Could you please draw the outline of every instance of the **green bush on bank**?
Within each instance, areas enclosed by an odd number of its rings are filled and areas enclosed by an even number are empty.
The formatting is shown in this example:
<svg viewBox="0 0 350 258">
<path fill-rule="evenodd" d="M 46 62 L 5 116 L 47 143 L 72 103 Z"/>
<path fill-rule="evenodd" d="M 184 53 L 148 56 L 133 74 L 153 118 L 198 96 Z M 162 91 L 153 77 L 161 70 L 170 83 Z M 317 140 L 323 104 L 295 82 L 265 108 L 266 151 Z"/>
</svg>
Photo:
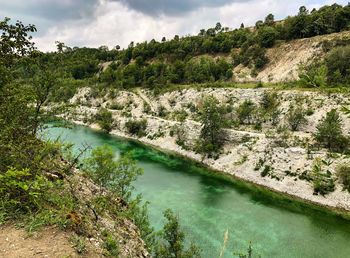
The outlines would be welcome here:
<svg viewBox="0 0 350 258">
<path fill-rule="evenodd" d="M 350 166 L 344 164 L 337 167 L 337 173 L 340 179 L 342 184 L 343 184 L 344 190 L 347 190 L 350 194 Z"/>
<path fill-rule="evenodd" d="M 95 118 L 96 121 L 100 127 L 104 132 L 108 133 L 112 130 L 114 126 L 113 125 L 114 122 L 112 113 L 106 109 L 104 108 L 100 108 L 98 112 L 96 113 Z"/>
<path fill-rule="evenodd" d="M 343 135 L 342 128 L 342 121 L 340 117 L 338 112 L 334 109 L 333 109 L 326 114 L 326 115 L 317 126 L 317 131 L 315 135 L 315 140 L 320 144 L 326 147 L 332 151 L 341 152 L 347 150 L 349 146 L 349 137 Z"/>
<path fill-rule="evenodd" d="M 147 119 L 137 120 L 129 119 L 125 124 L 125 126 L 127 130 L 131 135 L 135 135 L 139 137 L 147 136 L 146 135 L 147 123 Z"/>
</svg>

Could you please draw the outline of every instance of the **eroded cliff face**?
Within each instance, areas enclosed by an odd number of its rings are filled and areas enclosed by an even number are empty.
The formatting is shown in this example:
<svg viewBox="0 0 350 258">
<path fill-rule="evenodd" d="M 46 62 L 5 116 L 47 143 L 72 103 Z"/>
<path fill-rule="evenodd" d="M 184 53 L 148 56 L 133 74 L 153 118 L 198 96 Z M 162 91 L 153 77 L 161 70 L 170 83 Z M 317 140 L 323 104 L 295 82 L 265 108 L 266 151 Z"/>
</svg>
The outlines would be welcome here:
<svg viewBox="0 0 350 258">
<path fill-rule="evenodd" d="M 107 108 L 113 114 L 114 128 L 110 133 L 120 136 L 133 138 L 145 143 L 167 150 L 173 151 L 203 163 L 210 167 L 252 183 L 267 187 L 279 192 L 296 197 L 322 205 L 349 212 L 350 208 L 350 193 L 344 191 L 335 169 L 341 164 L 350 164 L 348 156 L 340 154 L 330 155 L 327 149 L 316 147 L 313 134 L 317 131 L 316 127 L 324 116 L 332 109 L 337 109 L 342 119 L 343 131 L 346 136 L 350 130 L 350 118 L 340 110 L 349 102 L 349 96 L 345 94 L 324 94 L 320 92 L 287 90 L 276 91 L 276 100 L 278 104 L 275 109 L 275 118 L 265 117 L 257 111 L 251 118 L 250 124 L 232 123 L 230 128 L 225 128 L 225 144 L 220 154 L 212 158 L 197 153 L 193 150 L 200 133 L 201 125 L 199 117 L 203 96 L 214 95 L 227 110 L 224 116 L 230 121 L 237 121 L 237 107 L 247 100 L 252 101 L 258 111 L 266 93 L 271 94 L 273 89 L 237 89 L 233 88 L 225 89 L 186 89 L 170 92 L 157 96 L 146 90 L 138 90 L 134 92 L 121 91 L 98 98 L 91 98 L 89 89 L 85 88 L 80 90 L 70 101 L 78 106 L 65 115 L 65 119 L 94 128 L 99 128 L 92 118 L 101 107 Z M 323 196 L 314 194 L 314 182 L 308 179 L 308 175 L 313 175 L 317 163 L 322 163 L 320 174 L 330 170 L 330 177 L 335 183 L 335 190 Z M 304 109 L 306 121 L 295 132 L 290 130 L 288 119 L 290 111 L 299 107 Z M 135 120 L 147 119 L 146 135 L 141 137 L 129 134 L 125 125 L 126 121 L 137 121 Z M 177 145 L 181 137 L 181 146 Z"/>
</svg>

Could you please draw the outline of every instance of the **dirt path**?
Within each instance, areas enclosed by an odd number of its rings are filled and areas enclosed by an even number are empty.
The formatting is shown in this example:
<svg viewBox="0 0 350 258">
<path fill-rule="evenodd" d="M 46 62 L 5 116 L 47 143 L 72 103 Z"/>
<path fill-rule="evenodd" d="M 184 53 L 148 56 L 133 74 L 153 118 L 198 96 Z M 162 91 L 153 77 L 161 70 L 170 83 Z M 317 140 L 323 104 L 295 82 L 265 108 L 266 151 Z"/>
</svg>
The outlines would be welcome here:
<svg viewBox="0 0 350 258">
<path fill-rule="evenodd" d="M 70 233 L 61 231 L 54 227 L 49 227 L 39 232 L 35 232 L 33 236 L 29 237 L 28 236 L 27 232 L 22 229 L 17 229 L 12 225 L 2 225 L 0 228 L 0 257 L 13 258 L 42 257 L 97 257 L 101 256 L 96 253 L 89 252 L 83 255 L 78 255 L 75 250 L 69 242 Z"/>
</svg>

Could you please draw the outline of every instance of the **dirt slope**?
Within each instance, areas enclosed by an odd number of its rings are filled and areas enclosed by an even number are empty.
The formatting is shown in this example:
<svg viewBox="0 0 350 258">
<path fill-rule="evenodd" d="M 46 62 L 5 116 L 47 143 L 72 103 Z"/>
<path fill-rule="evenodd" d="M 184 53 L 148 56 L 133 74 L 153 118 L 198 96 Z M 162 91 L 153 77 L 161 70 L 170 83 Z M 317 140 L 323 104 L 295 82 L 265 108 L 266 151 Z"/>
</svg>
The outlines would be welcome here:
<svg viewBox="0 0 350 258">
<path fill-rule="evenodd" d="M 298 79 L 298 69 L 301 64 L 306 64 L 311 60 L 317 57 L 323 58 L 325 54 L 322 50 L 322 46 L 320 43 L 325 40 L 331 40 L 345 38 L 350 38 L 350 31 L 346 31 L 344 32 L 331 34 L 302 39 L 294 40 L 287 42 L 283 42 L 278 44 L 272 48 L 268 49 L 267 56 L 270 61 L 261 71 L 258 71 L 258 76 L 254 78 L 251 75 L 251 69 L 244 67 L 241 64 L 234 69 L 234 76 L 236 81 L 242 82 L 251 81 L 274 82 L 281 82 L 294 80 Z"/>
<path fill-rule="evenodd" d="M 74 249 L 69 242 L 70 233 L 61 231 L 53 227 L 49 227 L 43 231 L 37 232 L 32 237 L 28 237 L 28 233 L 22 229 L 16 229 L 13 224 L 12 225 L 0 226 L 0 257 L 13 258 L 40 257 L 99 257 L 99 254 L 91 250 L 82 256 L 78 256 Z"/>
</svg>

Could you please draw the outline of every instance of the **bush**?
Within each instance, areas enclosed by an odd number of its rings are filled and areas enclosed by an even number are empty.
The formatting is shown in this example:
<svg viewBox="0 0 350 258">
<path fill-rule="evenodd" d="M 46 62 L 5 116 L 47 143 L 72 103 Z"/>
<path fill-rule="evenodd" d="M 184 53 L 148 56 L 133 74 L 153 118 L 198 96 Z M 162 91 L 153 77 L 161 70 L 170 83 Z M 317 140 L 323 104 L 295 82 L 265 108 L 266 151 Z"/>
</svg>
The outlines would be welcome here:
<svg viewBox="0 0 350 258">
<path fill-rule="evenodd" d="M 325 59 L 325 63 L 328 71 L 327 74 L 328 81 L 334 83 L 344 83 L 342 84 L 350 83 L 350 45 L 348 46 L 340 47 L 333 49 Z"/>
<path fill-rule="evenodd" d="M 270 172 L 272 168 L 270 167 L 272 166 L 266 165 L 265 166 L 262 172 L 261 171 L 261 176 L 264 177 L 268 175 L 269 175 Z"/>
<path fill-rule="evenodd" d="M 344 190 L 348 190 L 349 194 L 350 192 L 350 166 L 344 164 L 337 167 L 337 173 L 343 185 Z"/>
<path fill-rule="evenodd" d="M 6 216 L 10 216 L 14 213 L 20 211 L 25 212 L 29 210 L 34 210 L 38 208 L 43 197 L 46 196 L 46 193 L 51 186 L 52 188 L 52 184 L 47 182 L 43 176 L 35 175 L 28 170 L 30 169 L 18 170 L 14 168 L 10 168 L 4 173 L 0 173 L 0 193 L 1 199 L 0 206 L 0 210 L 5 212 Z"/>
<path fill-rule="evenodd" d="M 315 88 L 322 87 L 326 86 L 327 76 L 327 67 L 319 62 L 315 61 L 317 62 L 314 62 L 308 66 L 302 67 L 300 67 L 299 77 L 300 79 L 299 83 L 304 87 L 309 88 Z"/>
<path fill-rule="evenodd" d="M 335 186 L 334 181 L 331 177 L 332 173 L 328 170 L 326 170 L 326 173 L 323 172 L 322 167 L 325 163 L 326 162 L 320 159 L 315 159 L 314 161 L 314 165 L 312 173 L 312 178 L 314 186 L 314 193 L 312 194 L 316 195 L 320 194 L 324 196 L 325 195 L 330 192 L 332 192 L 335 190 Z"/>
<path fill-rule="evenodd" d="M 145 119 L 141 119 L 143 120 L 130 120 L 125 123 L 125 126 L 128 132 L 133 135 L 137 135 L 139 137 L 145 136 L 146 134 L 145 129 L 146 131 L 147 125 L 147 120 Z"/>
<path fill-rule="evenodd" d="M 344 136 L 342 132 L 342 122 L 340 117 L 338 113 L 335 109 L 333 109 L 325 115 L 327 116 L 323 118 L 317 127 L 317 132 L 315 136 L 315 140 L 321 144 L 325 145 L 329 150 L 334 151 L 340 152 L 346 150 L 349 144 L 349 138 Z"/>
<path fill-rule="evenodd" d="M 164 106 L 160 105 L 158 108 L 158 116 L 161 117 L 165 117 L 167 116 L 169 112 L 167 110 Z"/>
<path fill-rule="evenodd" d="M 264 111 L 269 112 L 275 111 L 276 109 L 279 105 L 278 96 L 277 92 L 273 91 L 265 91 L 262 98 L 260 102 L 260 106 L 262 107 Z"/>
<path fill-rule="evenodd" d="M 286 117 L 287 119 L 287 121 L 290 126 L 292 131 L 297 131 L 301 125 L 306 124 L 307 122 L 307 118 L 306 120 L 305 115 L 306 115 L 304 110 L 302 107 L 298 107 L 296 108 L 290 108 Z"/>
<path fill-rule="evenodd" d="M 256 108 L 255 104 L 250 100 L 245 100 L 242 104 L 238 106 L 236 110 L 238 118 L 241 124 L 244 124 L 246 121 L 248 124 L 252 124 L 251 123 L 252 116 Z"/>
<path fill-rule="evenodd" d="M 189 248 L 185 251 L 185 233 L 181 230 L 178 216 L 176 216 L 172 210 L 168 209 L 163 214 L 167 221 L 166 222 L 163 227 L 163 230 L 158 233 L 158 237 L 159 237 L 157 245 L 155 247 L 155 257 L 200 257 L 201 249 L 197 246 L 192 243 Z"/>
<path fill-rule="evenodd" d="M 84 162 L 85 166 L 85 170 L 87 174 L 98 186 L 107 188 L 114 193 L 116 193 L 121 197 L 127 200 L 131 197 L 131 192 L 134 188 L 131 183 L 137 179 L 137 177 L 143 173 L 143 169 L 136 167 L 136 163 L 137 161 L 131 158 L 133 153 L 131 152 L 125 153 L 124 156 L 120 156 L 117 161 L 115 159 L 116 155 L 111 149 L 109 145 L 106 144 L 102 147 L 98 147 L 91 152 L 91 157 L 87 158 Z"/>
<path fill-rule="evenodd" d="M 109 133 L 113 128 L 113 117 L 111 112 L 104 108 L 100 108 L 98 112 L 95 116 L 95 118 L 97 122 L 100 127 L 104 132 Z"/>
</svg>

